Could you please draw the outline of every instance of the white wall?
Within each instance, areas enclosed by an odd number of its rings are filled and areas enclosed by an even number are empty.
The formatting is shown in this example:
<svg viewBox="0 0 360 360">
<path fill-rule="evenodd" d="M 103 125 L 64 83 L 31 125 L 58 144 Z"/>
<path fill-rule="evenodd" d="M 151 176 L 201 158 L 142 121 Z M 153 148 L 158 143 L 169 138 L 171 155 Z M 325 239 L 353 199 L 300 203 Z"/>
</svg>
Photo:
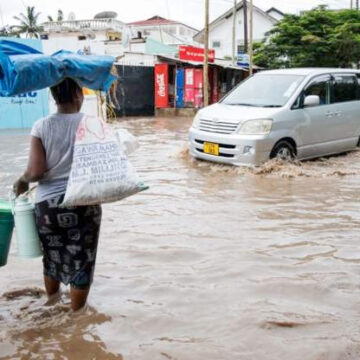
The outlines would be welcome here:
<svg viewBox="0 0 360 360">
<path fill-rule="evenodd" d="M 104 41 L 106 37 L 105 33 L 99 33 L 94 40 L 89 39 L 83 40 L 78 40 L 78 36 L 84 34 L 78 33 L 60 33 L 58 34 L 50 34 L 48 40 L 42 40 L 43 50 L 44 54 L 52 54 L 57 51 L 62 50 L 67 50 L 75 52 L 80 51 L 78 50 L 84 51 L 84 47 L 90 48 L 91 52 L 98 55 L 102 55 L 105 54 Z"/>
<path fill-rule="evenodd" d="M 166 25 L 157 26 L 153 25 L 145 26 L 141 26 L 131 25 L 133 36 L 137 36 L 137 32 L 141 32 L 144 38 L 150 37 L 156 40 L 160 41 L 163 36 L 164 43 L 170 45 L 174 43 L 186 43 L 190 44 L 194 43 L 193 37 L 197 34 L 197 31 L 190 28 L 182 24 L 168 24 Z M 165 35 L 170 35 L 174 37 L 169 41 L 170 37 Z M 161 32 L 164 32 L 162 37 Z"/>
<path fill-rule="evenodd" d="M 279 21 L 283 18 L 283 14 L 282 16 L 279 12 L 273 10 L 269 12 L 269 16 L 270 15 Z"/>
<path fill-rule="evenodd" d="M 210 40 L 209 45 L 212 49 L 215 49 L 217 58 L 223 58 L 226 56 L 232 56 L 232 34 L 233 18 L 232 16 L 227 19 L 222 20 L 222 22 L 210 29 L 209 40 Z M 261 41 L 264 37 L 266 32 L 270 30 L 276 22 L 270 19 L 254 9 L 254 41 Z M 237 12 L 236 28 L 237 44 L 244 44 L 244 18 L 242 9 Z M 213 41 L 221 41 L 221 48 L 213 48 Z"/>
</svg>

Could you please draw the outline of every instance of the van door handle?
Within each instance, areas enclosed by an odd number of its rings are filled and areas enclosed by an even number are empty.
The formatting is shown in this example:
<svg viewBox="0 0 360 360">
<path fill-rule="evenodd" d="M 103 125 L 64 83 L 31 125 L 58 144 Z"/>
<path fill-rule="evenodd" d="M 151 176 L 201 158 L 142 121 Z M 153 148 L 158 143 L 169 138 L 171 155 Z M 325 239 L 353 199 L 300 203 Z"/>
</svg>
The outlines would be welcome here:
<svg viewBox="0 0 360 360">
<path fill-rule="evenodd" d="M 329 111 L 326 113 L 326 117 L 334 117 L 332 116 L 337 115 L 333 112 Z"/>
<path fill-rule="evenodd" d="M 337 111 L 333 114 L 336 116 L 342 116 L 342 112 L 341 111 Z"/>
</svg>

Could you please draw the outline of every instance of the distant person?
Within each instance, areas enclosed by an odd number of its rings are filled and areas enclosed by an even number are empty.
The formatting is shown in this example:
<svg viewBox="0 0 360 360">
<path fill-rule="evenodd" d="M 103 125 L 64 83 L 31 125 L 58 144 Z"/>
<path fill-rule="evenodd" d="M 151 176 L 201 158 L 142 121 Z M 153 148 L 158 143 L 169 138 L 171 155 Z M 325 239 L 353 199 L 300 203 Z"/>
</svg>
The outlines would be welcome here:
<svg viewBox="0 0 360 360">
<path fill-rule="evenodd" d="M 59 208 L 65 193 L 71 167 L 76 133 L 79 124 L 84 115 L 80 111 L 84 99 L 82 90 L 74 80 L 68 78 L 50 89 L 57 105 L 57 112 L 36 122 L 31 131 L 31 141 L 30 152 L 27 170 L 14 185 L 14 191 L 17 196 L 28 190 L 30 182 L 39 182 L 36 193 L 35 208 L 37 226 L 44 253 L 43 259 L 44 281 L 47 294 L 50 298 L 59 292 L 61 283 L 66 285 L 71 284 L 71 307 L 75 312 L 85 305 L 93 278 L 102 212 L 100 205 L 65 208 Z"/>
</svg>

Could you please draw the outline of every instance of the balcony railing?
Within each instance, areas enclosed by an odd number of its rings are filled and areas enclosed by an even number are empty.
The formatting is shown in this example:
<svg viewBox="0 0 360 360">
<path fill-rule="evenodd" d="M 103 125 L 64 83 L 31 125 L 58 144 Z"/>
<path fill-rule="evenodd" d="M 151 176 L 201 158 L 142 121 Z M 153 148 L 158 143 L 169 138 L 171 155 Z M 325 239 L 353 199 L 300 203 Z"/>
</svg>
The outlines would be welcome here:
<svg viewBox="0 0 360 360">
<path fill-rule="evenodd" d="M 89 30 L 97 31 L 102 30 L 122 31 L 125 24 L 119 20 L 111 19 L 93 19 L 89 20 L 83 20 L 63 21 L 45 22 L 43 25 L 45 32 L 71 32 Z"/>
</svg>

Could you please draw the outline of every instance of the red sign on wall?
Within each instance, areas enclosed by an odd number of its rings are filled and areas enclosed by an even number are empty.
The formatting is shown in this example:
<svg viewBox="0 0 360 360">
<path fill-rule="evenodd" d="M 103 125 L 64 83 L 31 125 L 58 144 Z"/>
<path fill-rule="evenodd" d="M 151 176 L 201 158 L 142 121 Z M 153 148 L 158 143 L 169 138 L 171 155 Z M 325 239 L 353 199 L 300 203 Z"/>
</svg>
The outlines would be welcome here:
<svg viewBox="0 0 360 360">
<path fill-rule="evenodd" d="M 180 46 L 179 47 L 179 56 L 180 60 L 187 60 L 192 61 L 203 62 L 204 60 L 204 53 L 205 53 L 204 49 L 191 46 L 186 46 L 182 45 Z M 214 62 L 215 60 L 215 50 L 209 50 L 209 62 Z"/>
<path fill-rule="evenodd" d="M 155 104 L 156 108 L 167 108 L 169 105 L 169 71 L 168 64 L 156 64 L 155 67 Z"/>
</svg>

